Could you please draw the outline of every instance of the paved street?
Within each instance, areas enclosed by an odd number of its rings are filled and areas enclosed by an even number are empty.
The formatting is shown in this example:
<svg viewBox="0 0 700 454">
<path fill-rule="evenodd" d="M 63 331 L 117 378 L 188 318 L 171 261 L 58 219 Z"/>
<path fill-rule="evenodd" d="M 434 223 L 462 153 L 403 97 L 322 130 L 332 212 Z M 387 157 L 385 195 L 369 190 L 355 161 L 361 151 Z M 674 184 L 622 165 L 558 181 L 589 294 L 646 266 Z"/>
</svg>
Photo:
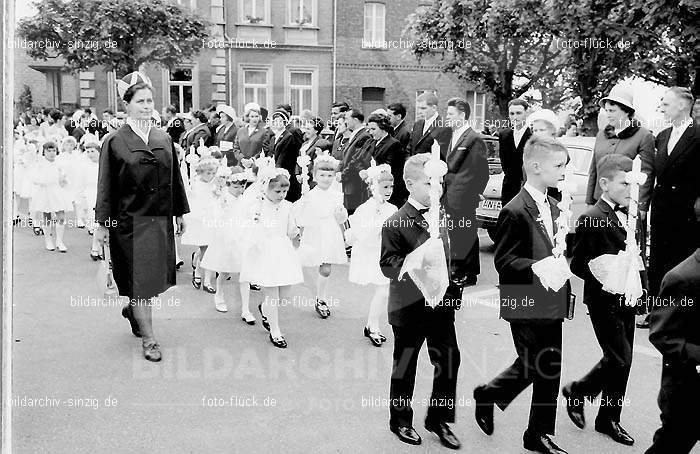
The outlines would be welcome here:
<svg viewBox="0 0 700 454">
<path fill-rule="evenodd" d="M 133 337 L 117 306 L 95 306 L 97 263 L 89 259 L 90 238 L 84 230 L 70 229 L 66 233 L 67 255 L 43 250 L 43 238 L 34 236 L 30 229 L 15 227 L 14 256 L 14 453 L 92 453 L 223 453 L 312 452 L 316 453 L 433 452 L 445 449 L 421 426 L 426 410 L 419 400 L 428 399 L 433 372 L 425 350 L 421 353 L 417 381 L 414 425 L 423 438 L 423 446 L 413 447 L 400 443 L 388 429 L 388 411 L 380 400 L 387 398 L 393 336 L 384 316 L 383 332 L 390 338 L 383 348 L 375 348 L 361 335 L 368 308 L 369 291 L 346 282 L 347 266 L 333 268 L 330 286 L 336 301 L 331 318 L 322 321 L 304 298 L 281 310 L 282 329 L 290 348 L 283 350 L 272 347 L 261 325 L 247 326 L 239 319 L 238 296 L 231 298 L 227 315 L 215 311 L 212 296 L 191 287 L 189 260 L 178 274 L 178 285 L 162 296 L 161 308 L 154 312 L 156 335 L 163 348 L 164 361 L 151 364 L 142 358 L 140 341 Z M 473 421 L 472 388 L 499 372 L 515 358 L 507 324 L 498 318 L 491 242 L 483 233 L 481 254 L 482 272 L 479 283 L 465 294 L 464 308 L 457 313 L 457 332 L 462 353 L 455 432 L 464 444 L 463 453 L 520 453 L 531 391 L 519 397 L 506 414 L 496 410 L 496 431 L 491 438 L 481 433 Z M 646 339 L 647 331 L 637 331 L 633 368 L 622 423 L 637 440 L 634 448 L 621 447 L 592 429 L 596 409 L 587 406 L 588 427 L 584 432 L 573 427 L 560 403 L 556 441 L 571 453 L 641 453 L 646 449 L 659 422 L 656 401 L 661 369 L 660 357 Z M 584 374 L 600 355 L 584 306 L 578 303 L 575 320 L 565 324 L 563 383 Z M 297 288 L 300 297 L 311 298 L 311 286 Z M 575 281 L 574 292 L 581 295 L 581 281 Z M 185 248 L 182 255 L 189 258 L 192 248 Z"/>
</svg>

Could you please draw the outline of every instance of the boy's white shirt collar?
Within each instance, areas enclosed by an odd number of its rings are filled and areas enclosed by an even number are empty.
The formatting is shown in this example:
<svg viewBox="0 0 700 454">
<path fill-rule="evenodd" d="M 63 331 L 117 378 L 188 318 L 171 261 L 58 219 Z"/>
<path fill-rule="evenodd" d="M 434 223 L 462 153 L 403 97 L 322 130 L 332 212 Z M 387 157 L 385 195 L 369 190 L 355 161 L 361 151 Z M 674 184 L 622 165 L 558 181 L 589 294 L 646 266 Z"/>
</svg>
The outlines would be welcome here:
<svg viewBox="0 0 700 454">
<path fill-rule="evenodd" d="M 543 205 L 548 203 L 547 194 L 540 191 L 530 184 L 531 183 L 526 182 L 523 187 L 532 196 L 536 203 Z"/>
</svg>

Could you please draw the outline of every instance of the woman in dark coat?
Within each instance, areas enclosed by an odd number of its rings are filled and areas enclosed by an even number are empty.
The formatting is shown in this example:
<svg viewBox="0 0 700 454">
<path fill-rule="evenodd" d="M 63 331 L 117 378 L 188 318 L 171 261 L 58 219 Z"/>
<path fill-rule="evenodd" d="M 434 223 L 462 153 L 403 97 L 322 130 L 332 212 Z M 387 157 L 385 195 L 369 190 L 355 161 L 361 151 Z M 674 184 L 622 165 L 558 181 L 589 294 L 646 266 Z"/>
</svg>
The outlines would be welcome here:
<svg viewBox="0 0 700 454">
<path fill-rule="evenodd" d="M 261 114 L 261 110 L 260 106 L 254 103 L 248 103 L 244 108 L 244 116 L 245 126 L 238 129 L 234 143 L 234 154 L 240 165 L 246 167 L 252 165 L 253 161 L 263 153 L 267 153 L 269 137 L 268 132 Z M 242 162 L 245 158 L 246 162 Z"/>
<path fill-rule="evenodd" d="M 371 156 L 375 161 L 377 165 L 384 164 L 390 165 L 392 174 L 394 178 L 394 186 L 389 202 L 400 208 L 406 201 L 408 197 L 408 193 L 403 180 L 403 168 L 407 157 L 404 150 L 399 141 L 390 135 L 393 130 L 387 115 L 372 113 L 367 121 L 367 128 L 373 139 L 366 142 L 363 152 Z"/>
<path fill-rule="evenodd" d="M 113 273 L 120 295 L 130 298 L 130 304 L 123 308 L 122 315 L 130 321 L 133 334 L 142 338 L 144 357 L 152 362 L 161 360 L 160 347 L 153 337 L 151 300 L 176 283 L 174 226 L 173 217 L 176 221 L 178 235 L 185 230 L 181 215 L 190 212 L 172 140 L 167 133 L 151 125 L 153 106 L 152 89 L 145 76 L 134 73 L 125 77 L 129 87 L 119 86 L 128 117 L 125 124 L 105 139 L 100 154 L 96 209 L 96 220 L 100 225 L 95 233 L 102 244 L 108 237 L 113 267 Z"/>
</svg>

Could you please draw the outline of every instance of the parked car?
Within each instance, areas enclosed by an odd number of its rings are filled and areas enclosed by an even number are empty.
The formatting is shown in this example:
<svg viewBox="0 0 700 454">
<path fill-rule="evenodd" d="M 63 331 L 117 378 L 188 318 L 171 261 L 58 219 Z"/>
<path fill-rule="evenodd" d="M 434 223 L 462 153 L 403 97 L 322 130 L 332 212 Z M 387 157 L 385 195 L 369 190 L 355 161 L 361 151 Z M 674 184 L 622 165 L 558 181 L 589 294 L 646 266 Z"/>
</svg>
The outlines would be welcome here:
<svg viewBox="0 0 700 454">
<path fill-rule="evenodd" d="M 570 161 L 567 167 L 567 179 L 571 179 L 576 185 L 576 191 L 573 198 L 572 207 L 571 229 L 573 234 L 575 222 L 586 207 L 585 200 L 590 166 L 593 154 L 595 137 L 561 137 L 557 138 L 566 146 L 570 156 Z M 498 142 L 495 138 L 495 150 L 492 144 L 487 143 L 489 150 L 488 162 L 489 162 L 490 177 L 484 192 L 483 197 L 476 212 L 477 223 L 487 230 L 490 238 L 494 240 L 496 223 L 499 214 L 502 208 L 501 191 L 504 175 L 500 165 L 500 158 L 498 154 Z"/>
</svg>

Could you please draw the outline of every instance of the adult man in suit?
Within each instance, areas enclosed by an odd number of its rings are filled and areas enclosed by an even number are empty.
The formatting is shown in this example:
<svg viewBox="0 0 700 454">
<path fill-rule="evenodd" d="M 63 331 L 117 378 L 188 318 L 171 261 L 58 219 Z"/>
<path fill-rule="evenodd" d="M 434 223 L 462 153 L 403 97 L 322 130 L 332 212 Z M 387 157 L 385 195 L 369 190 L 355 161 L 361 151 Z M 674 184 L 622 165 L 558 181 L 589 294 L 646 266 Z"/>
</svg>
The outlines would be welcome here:
<svg viewBox="0 0 700 454">
<path fill-rule="evenodd" d="M 290 187 L 287 193 L 286 200 L 294 202 L 301 197 L 301 184 L 295 177 L 297 162 L 302 143 L 302 140 L 288 127 L 289 123 L 289 119 L 286 110 L 280 109 L 274 112 L 272 116 L 271 129 L 273 135 L 270 140 L 269 149 L 274 159 L 277 167 L 285 169 L 290 173 Z"/>
<path fill-rule="evenodd" d="M 303 143 L 304 140 L 303 133 L 300 128 L 297 127 L 289 121 L 287 123 L 286 129 L 296 136 Z M 291 120 L 293 113 L 292 108 L 290 104 L 280 104 L 276 106 L 276 111 L 283 110 L 287 113 L 288 118 Z"/>
<path fill-rule="evenodd" d="M 658 402 L 661 412 L 662 427 L 657 430 L 653 438 L 653 443 L 645 454 L 688 454 L 700 438 L 697 423 L 697 413 L 700 406 L 700 243 L 700 231 L 696 231 L 695 240 L 696 250 L 687 258 L 667 273 L 662 282 L 660 293 L 650 317 L 651 321 L 649 340 L 663 354 L 663 367 Z M 700 223 L 700 197 L 695 200 L 695 218 Z"/>
<path fill-rule="evenodd" d="M 425 428 L 439 436 L 443 445 L 452 449 L 459 449 L 460 442 L 451 431 L 448 423 L 454 422 L 457 377 L 460 363 L 460 354 L 454 326 L 454 311 L 461 306 L 461 291 L 451 283 L 443 299 L 432 309 L 410 276 L 398 277 L 405 258 L 430 237 L 425 216 L 430 204 L 429 180 L 424 170 L 425 163 L 430 159 L 430 155 L 422 154 L 408 159 L 405 164 L 403 174 L 409 194 L 408 201 L 383 224 L 380 265 L 383 274 L 390 279 L 388 310 L 388 319 L 394 334 L 393 364 L 390 388 L 390 429 L 403 442 L 416 445 L 421 443 L 421 438 L 412 426 L 413 412 L 411 406 L 413 395 L 418 356 L 423 344 L 427 340 L 430 359 L 435 368 L 431 398 L 425 421 Z M 441 234 L 449 269 L 449 241 L 443 226 Z"/>
<path fill-rule="evenodd" d="M 469 126 L 470 107 L 466 100 L 459 98 L 451 98 L 447 105 L 447 123 L 452 129 L 451 139 L 447 153 L 443 158 L 447 163 L 448 171 L 444 178 L 446 207 L 450 220 L 449 225 L 452 255 L 452 273 L 457 284 L 461 286 L 475 285 L 480 272 L 478 235 L 476 221 L 476 209 L 489 178 L 486 146 L 480 134 Z"/>
<path fill-rule="evenodd" d="M 546 195 L 547 188 L 556 186 L 557 182 L 563 180 L 568 156 L 566 148 L 552 137 L 533 136 L 526 145 L 524 152 L 524 164 L 527 180 L 520 192 L 501 210 L 497 223 L 494 263 L 499 276 L 500 303 L 500 316 L 509 322 L 513 340 L 518 357 L 512 365 L 486 385 L 478 386 L 474 391 L 477 424 L 488 436 L 493 433 L 493 409 L 496 404 L 503 410 L 532 383 L 533 387 L 528 427 L 523 436 L 524 448 L 542 453 L 560 454 L 565 452 L 550 439 L 555 430 L 558 391 L 561 369 L 562 322 L 568 311 L 570 287 L 568 282 L 556 292 L 545 288 L 532 269 L 533 265 L 551 256 L 556 228 L 555 220 L 559 214 L 555 199 Z"/>
<path fill-rule="evenodd" d="M 652 174 L 648 176 L 655 182 L 651 198 L 651 236 L 649 278 L 649 288 L 651 296 L 658 295 L 661 282 L 665 274 L 693 252 L 698 228 L 698 223 L 693 214 L 693 205 L 700 192 L 700 124 L 695 123 L 690 116 L 694 100 L 689 88 L 673 87 L 665 93 L 661 103 L 661 110 L 665 118 L 673 126 L 660 132 L 656 139 L 656 152 Z M 642 212 L 642 219 L 646 220 L 646 212 Z"/>
<path fill-rule="evenodd" d="M 444 125 L 442 119 L 437 112 L 438 100 L 436 95 L 432 93 L 423 93 L 417 99 L 417 111 L 420 119 L 414 123 L 409 146 L 409 155 L 414 155 L 420 153 L 429 153 L 434 142 L 438 142 L 441 148 L 441 152 L 445 152 L 451 138 L 452 130 Z"/>
<path fill-rule="evenodd" d="M 509 119 L 511 127 L 502 129 L 498 132 L 500 161 L 504 174 L 501 193 L 502 206 L 506 204 L 519 192 L 524 181 L 524 177 L 522 168 L 523 164 L 523 151 L 525 144 L 532 134 L 531 130 L 527 125 L 526 119 L 529 106 L 525 100 L 517 98 L 510 101 L 508 105 L 509 115 Z"/>
<path fill-rule="evenodd" d="M 603 290 L 602 284 L 593 275 L 589 267 L 590 261 L 604 254 L 616 255 L 626 249 L 626 238 L 627 208 L 629 204 L 630 188 L 625 179 L 626 173 L 632 170 L 632 158 L 621 154 L 607 154 L 598 164 L 598 172 L 602 193 L 597 203 L 580 216 L 577 222 L 571 265 L 571 270 L 584 281 L 584 302 L 587 306 L 596 337 L 604 356 L 584 377 L 568 384 L 561 391 L 566 400 L 568 414 L 573 423 L 582 430 L 585 426 L 584 405 L 585 398 L 592 400 L 602 393 L 599 410 L 595 423 L 595 430 L 609 436 L 616 442 L 626 445 L 632 445 L 634 440 L 619 423 L 633 356 L 635 324 L 635 307 L 626 305 L 624 295 L 616 295 Z"/>
<path fill-rule="evenodd" d="M 345 122 L 345 118 L 346 112 L 350 109 L 346 102 L 341 102 L 339 103 L 334 103 L 331 110 L 331 128 L 334 132 L 334 138 L 333 136 L 331 155 L 340 161 L 342 161 L 344 155 L 343 151 L 350 137 L 351 131 L 349 131 Z"/>
<path fill-rule="evenodd" d="M 371 114 L 367 121 L 367 129 L 373 139 L 366 141 L 367 154 L 373 158 L 377 165 L 384 164 L 390 165 L 394 183 L 392 194 L 388 201 L 398 207 L 402 206 L 406 201 L 408 194 L 403 179 L 403 169 L 406 159 L 405 151 L 397 139 L 389 135 L 393 129 L 387 116 L 380 114 Z"/>
<path fill-rule="evenodd" d="M 173 143 L 178 144 L 180 143 L 180 138 L 185 131 L 185 128 L 182 119 L 177 117 L 177 111 L 176 106 L 170 105 L 163 108 L 163 115 L 162 117 L 165 123 L 165 129 L 167 133 L 171 136 Z"/>
<path fill-rule="evenodd" d="M 370 137 L 364 126 L 364 115 L 359 109 L 350 109 L 346 114 L 345 121 L 349 131 L 350 135 L 347 143 L 343 150 L 343 156 L 339 168 L 344 196 L 344 204 L 349 214 L 352 214 L 359 205 L 366 201 L 368 197 L 365 184 L 359 175 L 359 171 L 368 168 L 370 163 L 370 157 L 362 153 L 365 143 Z"/>
<path fill-rule="evenodd" d="M 406 109 L 404 105 L 400 103 L 392 103 L 387 108 L 390 122 L 392 127 L 391 136 L 398 140 L 405 152 L 409 148 L 411 139 L 411 131 L 405 121 L 406 115 Z"/>
</svg>

